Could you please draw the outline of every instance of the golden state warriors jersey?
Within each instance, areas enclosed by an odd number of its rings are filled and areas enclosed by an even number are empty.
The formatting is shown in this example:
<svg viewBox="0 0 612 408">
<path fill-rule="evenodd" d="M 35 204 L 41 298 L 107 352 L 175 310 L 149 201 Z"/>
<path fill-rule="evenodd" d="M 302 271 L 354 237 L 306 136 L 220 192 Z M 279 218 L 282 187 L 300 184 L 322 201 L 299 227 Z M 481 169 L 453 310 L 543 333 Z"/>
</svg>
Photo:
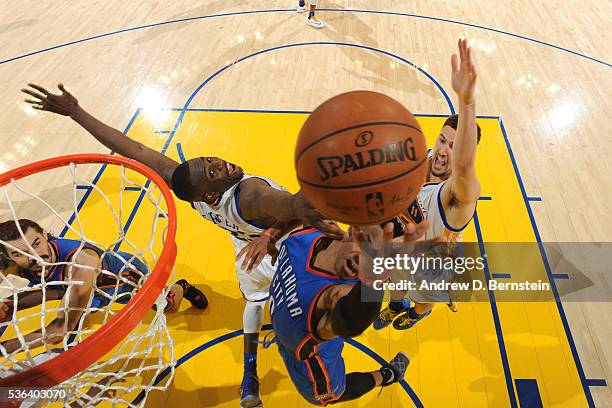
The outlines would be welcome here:
<svg viewBox="0 0 612 408">
<path fill-rule="evenodd" d="M 240 207 L 240 181 L 224 192 L 218 203 L 213 205 L 202 202 L 193 202 L 192 207 L 198 211 L 202 216 L 220 227 L 227 230 L 235 237 L 243 241 L 250 241 L 260 235 L 265 229 L 264 227 L 252 222 L 247 221 L 242 218 Z M 272 187 L 282 191 L 286 191 L 284 188 L 268 178 L 244 174 L 241 182 L 246 179 L 255 177 L 264 181 Z"/>
</svg>

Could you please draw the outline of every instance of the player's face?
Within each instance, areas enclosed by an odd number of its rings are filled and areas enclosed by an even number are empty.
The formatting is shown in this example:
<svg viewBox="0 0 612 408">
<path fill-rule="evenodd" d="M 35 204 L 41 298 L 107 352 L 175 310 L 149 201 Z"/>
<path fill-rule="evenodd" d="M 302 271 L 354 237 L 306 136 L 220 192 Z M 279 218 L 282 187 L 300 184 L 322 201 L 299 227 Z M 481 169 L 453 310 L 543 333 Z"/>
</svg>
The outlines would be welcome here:
<svg viewBox="0 0 612 408">
<path fill-rule="evenodd" d="M 359 259 L 361 252 L 360 246 L 359 244 L 353 235 L 351 229 L 349 229 L 349 234 L 344 239 L 339 242 L 340 243 L 338 251 L 336 255 L 335 270 L 337 276 L 342 279 L 354 279 L 358 277 L 359 271 Z"/>
<path fill-rule="evenodd" d="M 227 162 L 217 157 L 201 157 L 189 160 L 189 166 L 192 179 L 197 191 L 194 192 L 199 200 L 203 199 L 207 193 L 222 193 L 241 180 L 243 176 L 243 169 L 232 163 Z"/>
<path fill-rule="evenodd" d="M 25 240 L 23 239 L 19 239 L 6 242 L 14 247 L 15 247 L 28 254 L 35 254 L 47 262 L 52 262 L 52 251 L 47 239 L 46 234 L 38 232 L 31 228 L 28 228 L 24 233 Z M 30 271 L 38 276 L 40 276 L 42 272 L 42 265 L 39 265 L 36 260 L 20 253 L 7 247 L 8 255 L 11 260 L 16 263 L 19 268 Z M 29 248 L 27 242 L 33 248 L 34 252 Z"/>
<path fill-rule="evenodd" d="M 429 167 L 430 173 L 434 176 L 444 180 L 450 177 L 452 170 L 452 148 L 456 133 L 455 129 L 449 126 L 444 126 L 439 135 L 432 150 L 432 156 L 429 163 Z"/>
</svg>

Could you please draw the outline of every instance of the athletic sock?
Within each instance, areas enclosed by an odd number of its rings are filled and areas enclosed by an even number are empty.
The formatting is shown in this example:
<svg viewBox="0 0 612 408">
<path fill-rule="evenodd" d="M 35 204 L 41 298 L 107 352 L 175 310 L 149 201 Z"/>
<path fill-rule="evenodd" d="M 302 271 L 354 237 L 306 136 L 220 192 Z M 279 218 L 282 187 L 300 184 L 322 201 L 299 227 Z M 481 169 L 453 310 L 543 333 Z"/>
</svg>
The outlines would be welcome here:
<svg viewBox="0 0 612 408">
<path fill-rule="evenodd" d="M 389 307 L 392 311 L 396 312 L 400 312 L 404 309 L 403 302 L 401 301 L 392 301 L 389 303 Z"/>
<path fill-rule="evenodd" d="M 257 353 L 244 353 L 244 373 L 251 373 L 257 375 Z"/>
<path fill-rule="evenodd" d="M 300 0 L 299 2 L 299 6 L 302 7 L 306 6 L 305 5 L 305 0 Z"/>
<path fill-rule="evenodd" d="M 310 11 L 309 12 L 308 19 L 312 19 L 310 18 L 314 17 L 315 13 L 316 12 Z"/>
</svg>

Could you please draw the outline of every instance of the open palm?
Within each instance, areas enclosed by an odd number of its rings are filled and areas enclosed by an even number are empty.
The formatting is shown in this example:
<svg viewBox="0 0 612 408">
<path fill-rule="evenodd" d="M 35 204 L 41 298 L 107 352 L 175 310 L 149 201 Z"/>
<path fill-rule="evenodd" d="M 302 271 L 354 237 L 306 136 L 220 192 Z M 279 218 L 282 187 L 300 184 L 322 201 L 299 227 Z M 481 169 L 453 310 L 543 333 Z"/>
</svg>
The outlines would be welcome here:
<svg viewBox="0 0 612 408">
<path fill-rule="evenodd" d="M 457 94 L 461 102 L 468 103 L 473 103 L 474 99 L 475 87 L 477 75 L 476 69 L 472 61 L 471 50 L 467 43 L 467 39 L 458 39 L 459 56 L 454 53 L 451 58 L 452 76 L 452 85 L 453 89 Z"/>
<path fill-rule="evenodd" d="M 25 88 L 21 91 L 37 99 L 27 99 L 24 101 L 31 105 L 34 109 L 50 111 L 61 115 L 68 116 L 72 115 L 78 106 L 78 100 L 66 90 L 62 83 L 58 84 L 58 87 L 61 92 L 59 95 L 51 93 L 46 89 L 41 86 L 30 83 L 27 85 L 31 88 Z"/>
</svg>

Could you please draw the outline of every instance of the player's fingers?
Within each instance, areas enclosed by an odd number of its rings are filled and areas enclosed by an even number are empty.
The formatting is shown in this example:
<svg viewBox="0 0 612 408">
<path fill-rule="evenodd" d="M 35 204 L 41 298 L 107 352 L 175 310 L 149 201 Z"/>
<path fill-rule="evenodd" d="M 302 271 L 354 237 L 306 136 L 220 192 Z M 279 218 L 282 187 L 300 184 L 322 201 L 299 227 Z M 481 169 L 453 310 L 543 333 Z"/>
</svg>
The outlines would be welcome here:
<svg viewBox="0 0 612 408">
<path fill-rule="evenodd" d="M 276 250 L 271 253 L 270 252 L 271 258 L 271 264 L 273 267 L 276 263 L 278 255 L 278 250 L 277 252 Z"/>
<path fill-rule="evenodd" d="M 384 225 L 383 230 L 383 241 L 386 242 L 390 242 L 393 240 L 394 224 L 391 222 L 389 222 Z"/>
<path fill-rule="evenodd" d="M 65 88 L 63 84 L 64 83 L 60 83 L 57 85 L 59 90 L 64 94 L 68 94 L 68 95 L 70 94 Z"/>
<path fill-rule="evenodd" d="M 251 252 L 252 252 L 251 247 L 252 246 L 248 245 L 242 250 L 244 250 L 244 254 L 242 259 L 241 268 L 242 270 L 246 269 L 246 267 L 248 264 Z"/>
<path fill-rule="evenodd" d="M 236 256 L 236 260 L 238 260 L 249 250 L 249 246 L 247 245 L 240 250 Z"/>
<path fill-rule="evenodd" d="M 40 92 L 44 95 L 46 96 L 50 94 L 49 93 L 46 89 L 41 86 L 32 83 L 28 83 L 28 86 L 35 89 Z"/>
<path fill-rule="evenodd" d="M 351 226 L 351 231 L 355 239 L 360 242 L 365 242 L 367 241 L 365 236 L 360 228 L 355 226 Z"/>
<path fill-rule="evenodd" d="M 252 269 L 256 268 L 260 265 L 264 258 L 266 254 L 266 252 L 264 251 L 262 251 L 257 254 L 250 267 L 250 269 Z"/>
<path fill-rule="evenodd" d="M 453 54 L 451 57 L 451 65 L 452 71 L 453 73 L 458 71 L 459 69 L 459 65 L 458 58 L 457 54 Z"/>
<path fill-rule="evenodd" d="M 344 235 L 344 232 L 335 222 L 331 221 L 322 220 L 315 223 L 315 227 L 329 237 L 336 239 L 342 239 Z"/>
<path fill-rule="evenodd" d="M 29 89 L 25 88 L 21 90 L 21 91 L 42 101 L 43 101 L 47 98 L 45 96 Z"/>
</svg>

